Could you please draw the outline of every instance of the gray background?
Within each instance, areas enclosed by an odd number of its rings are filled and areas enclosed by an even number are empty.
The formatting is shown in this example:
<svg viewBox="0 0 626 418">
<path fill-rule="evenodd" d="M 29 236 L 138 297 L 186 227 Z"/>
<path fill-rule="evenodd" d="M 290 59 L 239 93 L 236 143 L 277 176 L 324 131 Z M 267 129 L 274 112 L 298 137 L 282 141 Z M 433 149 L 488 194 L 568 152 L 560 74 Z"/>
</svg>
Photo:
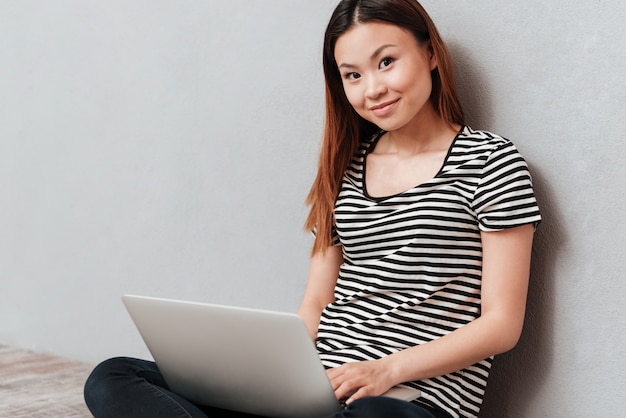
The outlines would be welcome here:
<svg viewBox="0 0 626 418">
<path fill-rule="evenodd" d="M 323 117 L 323 85 L 320 62 L 322 33 L 336 0 L 279 1 L 71 0 L 0 0 L 0 342 L 93 362 L 115 355 L 148 355 L 120 302 L 120 294 L 131 293 L 294 311 L 304 289 L 311 238 L 301 228 L 307 211 L 303 203 L 314 175 Z M 463 101 L 473 127 L 495 131 L 513 140 L 529 162 L 545 219 L 537 234 L 527 322 L 519 347 L 497 358 L 484 409 L 484 417 L 618 417 L 626 408 L 623 392 L 626 382 L 626 325 L 624 247 L 624 164 L 626 36 L 626 3 L 619 0 L 567 0 L 512 2 L 489 0 L 423 0 L 454 54 Z"/>
</svg>

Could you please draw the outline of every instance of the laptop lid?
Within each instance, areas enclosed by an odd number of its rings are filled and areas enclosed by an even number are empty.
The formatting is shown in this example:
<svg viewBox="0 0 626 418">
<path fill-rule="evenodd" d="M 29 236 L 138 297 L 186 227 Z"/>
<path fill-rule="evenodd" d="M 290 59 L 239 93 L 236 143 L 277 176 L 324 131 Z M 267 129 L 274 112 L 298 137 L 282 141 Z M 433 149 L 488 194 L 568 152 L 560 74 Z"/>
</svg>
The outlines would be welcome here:
<svg viewBox="0 0 626 418">
<path fill-rule="evenodd" d="M 338 411 L 340 407 L 302 319 L 295 314 L 137 296 L 125 295 L 122 299 L 129 313 L 170 388 L 175 392 L 196 403 L 270 417 L 319 417 Z"/>
</svg>

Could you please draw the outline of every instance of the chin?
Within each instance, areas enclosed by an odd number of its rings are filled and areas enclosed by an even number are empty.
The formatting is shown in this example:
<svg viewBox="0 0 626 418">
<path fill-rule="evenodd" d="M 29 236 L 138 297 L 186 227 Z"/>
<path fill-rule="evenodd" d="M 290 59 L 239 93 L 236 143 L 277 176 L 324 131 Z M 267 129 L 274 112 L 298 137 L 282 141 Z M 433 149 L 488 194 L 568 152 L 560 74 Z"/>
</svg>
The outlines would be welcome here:
<svg viewBox="0 0 626 418">
<path fill-rule="evenodd" d="M 373 123 L 377 126 L 382 130 L 386 132 L 390 132 L 399 130 L 405 126 L 405 124 L 401 124 L 388 122 L 384 121 L 370 121 Z"/>
</svg>

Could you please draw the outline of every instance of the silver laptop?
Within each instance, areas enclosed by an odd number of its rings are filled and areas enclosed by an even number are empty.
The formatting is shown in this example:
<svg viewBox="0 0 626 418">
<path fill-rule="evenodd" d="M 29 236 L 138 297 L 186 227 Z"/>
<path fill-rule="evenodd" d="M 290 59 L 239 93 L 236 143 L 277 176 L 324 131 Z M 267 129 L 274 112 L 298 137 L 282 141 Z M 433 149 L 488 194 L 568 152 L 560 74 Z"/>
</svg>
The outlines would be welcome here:
<svg viewBox="0 0 626 418">
<path fill-rule="evenodd" d="M 303 321 L 298 315 L 294 314 L 128 295 L 121 298 L 171 390 L 198 404 L 276 418 L 288 417 L 319 418 L 337 411 L 340 407 Z M 384 395 L 412 401 L 419 396 L 419 391 L 399 385 Z"/>
</svg>

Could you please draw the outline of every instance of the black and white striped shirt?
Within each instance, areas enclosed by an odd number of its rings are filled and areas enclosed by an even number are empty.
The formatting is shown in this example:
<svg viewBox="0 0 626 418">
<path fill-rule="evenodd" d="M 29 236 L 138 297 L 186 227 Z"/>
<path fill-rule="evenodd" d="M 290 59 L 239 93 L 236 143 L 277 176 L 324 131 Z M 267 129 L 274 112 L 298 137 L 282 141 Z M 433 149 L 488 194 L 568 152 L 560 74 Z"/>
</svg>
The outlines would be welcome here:
<svg viewBox="0 0 626 418">
<path fill-rule="evenodd" d="M 344 258 L 335 289 L 336 300 L 324 309 L 319 326 L 317 347 L 325 367 L 335 367 L 346 362 L 376 359 L 412 346 L 427 342 L 447 334 L 477 318 L 481 308 L 481 270 L 482 258 L 481 231 L 494 231 L 541 221 L 526 163 L 511 142 L 494 134 L 463 127 L 451 146 L 440 171 L 434 178 L 407 191 L 384 198 L 368 197 L 364 184 L 366 156 L 374 147 L 380 135 L 364 142 L 345 173 L 335 208 L 336 241 L 342 246 Z M 492 359 L 488 358 L 457 373 L 409 383 L 422 391 L 420 401 L 442 409 L 454 416 L 473 417 L 478 415 L 485 389 Z"/>
</svg>

